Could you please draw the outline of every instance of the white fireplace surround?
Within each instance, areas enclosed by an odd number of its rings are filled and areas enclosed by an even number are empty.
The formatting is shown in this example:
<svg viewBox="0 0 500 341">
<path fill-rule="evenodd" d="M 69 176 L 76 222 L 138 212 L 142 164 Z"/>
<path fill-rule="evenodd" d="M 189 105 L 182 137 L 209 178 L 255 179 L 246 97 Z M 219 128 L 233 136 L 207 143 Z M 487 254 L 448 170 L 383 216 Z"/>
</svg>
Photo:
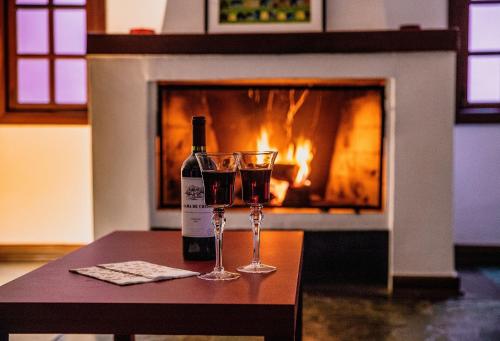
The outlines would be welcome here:
<svg viewBox="0 0 500 341">
<path fill-rule="evenodd" d="M 94 200 L 94 225 L 96 238 L 113 230 L 148 229 L 152 226 L 180 227 L 180 210 L 156 210 L 155 138 L 157 107 L 156 80 L 226 80 L 271 78 L 370 79 L 386 79 L 385 172 L 386 192 L 384 213 L 340 214 L 295 212 L 266 214 L 264 228 L 276 228 L 312 230 L 389 230 L 390 252 L 389 272 L 391 276 L 454 276 L 452 226 L 453 139 L 455 72 L 455 52 L 444 52 L 256 55 L 92 55 L 88 57 L 90 90 L 89 107 L 92 125 Z M 228 210 L 228 228 L 248 226 L 247 210 Z"/>
</svg>

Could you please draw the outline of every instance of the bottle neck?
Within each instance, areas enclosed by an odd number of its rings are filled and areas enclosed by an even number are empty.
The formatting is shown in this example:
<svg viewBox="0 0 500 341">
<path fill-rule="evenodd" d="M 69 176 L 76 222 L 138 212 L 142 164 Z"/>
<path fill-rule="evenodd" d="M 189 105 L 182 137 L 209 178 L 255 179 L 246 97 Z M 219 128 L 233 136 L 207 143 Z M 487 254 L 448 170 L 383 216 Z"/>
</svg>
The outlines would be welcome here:
<svg viewBox="0 0 500 341">
<path fill-rule="evenodd" d="M 193 145 L 192 147 L 192 151 L 193 155 L 195 153 L 202 152 L 206 152 L 206 146 L 202 145 L 204 146 L 197 146 Z"/>
<path fill-rule="evenodd" d="M 204 120 L 202 124 L 193 124 L 192 137 L 192 151 L 193 153 L 200 152 L 205 152 L 206 150 L 205 125 Z"/>
</svg>

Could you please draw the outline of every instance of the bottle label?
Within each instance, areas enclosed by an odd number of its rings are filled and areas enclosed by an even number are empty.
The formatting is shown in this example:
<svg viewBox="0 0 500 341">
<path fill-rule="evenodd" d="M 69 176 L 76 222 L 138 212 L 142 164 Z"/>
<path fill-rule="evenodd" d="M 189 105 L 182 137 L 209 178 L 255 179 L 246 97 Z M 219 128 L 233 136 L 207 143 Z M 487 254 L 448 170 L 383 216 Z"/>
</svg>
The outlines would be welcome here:
<svg viewBox="0 0 500 341">
<path fill-rule="evenodd" d="M 181 182 L 182 220 L 181 224 L 182 228 L 182 235 L 188 237 L 213 237 L 214 233 L 213 228 L 211 223 L 212 209 L 205 205 L 204 196 L 204 190 L 202 178 L 190 177 L 182 177 Z"/>
</svg>

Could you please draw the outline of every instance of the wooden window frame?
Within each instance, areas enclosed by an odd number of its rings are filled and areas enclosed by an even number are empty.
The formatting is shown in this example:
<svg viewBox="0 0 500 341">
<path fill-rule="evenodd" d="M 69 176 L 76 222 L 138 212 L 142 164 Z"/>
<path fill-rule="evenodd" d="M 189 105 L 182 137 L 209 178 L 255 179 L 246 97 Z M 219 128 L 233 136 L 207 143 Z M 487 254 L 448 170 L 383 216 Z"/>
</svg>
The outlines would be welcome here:
<svg viewBox="0 0 500 341">
<path fill-rule="evenodd" d="M 469 5 L 472 3 L 483 4 L 500 4 L 500 0 L 479 1 L 463 0 L 449 0 L 449 28 L 457 27 L 460 31 L 460 46 L 457 53 L 456 95 L 456 123 L 500 123 L 500 103 L 469 103 L 467 98 L 468 68 L 468 57 L 471 55 L 496 55 L 500 56 L 500 51 L 476 52 L 469 52 L 468 48 L 469 28 Z"/>
<path fill-rule="evenodd" d="M 12 54 L 15 54 L 15 37 L 13 33 L 14 20 L 7 20 L 9 15 L 15 10 L 14 5 L 15 0 L 0 0 L 0 123 L 11 124 L 88 124 L 87 105 L 57 105 L 57 108 L 49 106 L 37 105 L 38 109 L 32 109 L 28 106 L 16 105 L 17 109 L 12 109 L 12 103 L 11 98 L 16 95 L 15 83 L 9 78 L 9 68 L 15 67 L 12 62 Z M 96 32 L 103 33 L 105 30 L 105 0 L 87 0 L 86 11 L 87 9 L 87 32 Z M 82 56 L 71 56 L 61 55 L 60 58 L 82 58 Z M 51 84 L 55 81 L 51 79 Z M 52 25 L 51 19 L 49 25 Z"/>
</svg>

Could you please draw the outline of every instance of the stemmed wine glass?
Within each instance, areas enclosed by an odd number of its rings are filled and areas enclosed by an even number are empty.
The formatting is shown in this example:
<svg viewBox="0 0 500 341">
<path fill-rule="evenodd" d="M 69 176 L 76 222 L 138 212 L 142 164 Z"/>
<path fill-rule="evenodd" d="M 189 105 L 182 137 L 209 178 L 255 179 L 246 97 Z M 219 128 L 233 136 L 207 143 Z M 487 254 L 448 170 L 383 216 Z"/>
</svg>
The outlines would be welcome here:
<svg viewBox="0 0 500 341">
<path fill-rule="evenodd" d="M 233 280 L 239 278 L 240 274 L 225 271 L 222 262 L 222 247 L 224 226 L 226 221 L 224 214 L 225 208 L 231 206 L 233 202 L 234 184 L 238 164 L 240 157 L 239 153 L 196 153 L 195 155 L 201 170 L 204 186 L 205 205 L 213 208 L 212 223 L 214 227 L 215 240 L 216 244 L 216 263 L 213 271 L 209 273 L 198 276 L 200 278 L 206 280 Z"/>
<path fill-rule="evenodd" d="M 250 221 L 252 225 L 253 239 L 253 255 L 252 262 L 248 265 L 240 267 L 237 270 L 241 272 L 252 273 L 268 273 L 276 270 L 276 267 L 270 265 L 262 264 L 260 260 L 260 230 L 263 217 L 262 211 L 263 205 L 270 201 L 270 181 L 272 169 L 277 155 L 276 151 L 253 151 L 249 152 L 240 152 L 241 157 L 239 168 L 241 176 L 243 199 L 246 204 L 250 205 Z"/>
</svg>

